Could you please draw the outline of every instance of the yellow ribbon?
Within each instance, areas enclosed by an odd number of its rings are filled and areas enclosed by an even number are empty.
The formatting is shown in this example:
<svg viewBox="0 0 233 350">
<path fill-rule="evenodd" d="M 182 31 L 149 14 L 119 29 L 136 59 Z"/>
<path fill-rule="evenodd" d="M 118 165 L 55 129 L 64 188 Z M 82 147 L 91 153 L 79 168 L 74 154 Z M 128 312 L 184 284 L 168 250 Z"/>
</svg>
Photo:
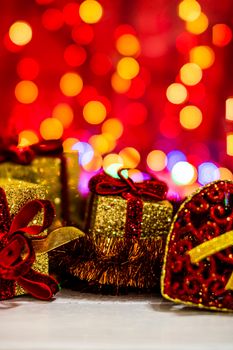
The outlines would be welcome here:
<svg viewBox="0 0 233 350">
<path fill-rule="evenodd" d="M 225 233 L 210 240 L 205 242 L 190 250 L 188 253 L 190 255 L 190 259 L 192 263 L 197 263 L 202 260 L 212 255 L 233 245 L 233 230 Z M 226 290 L 233 290 L 233 271 L 225 287 Z"/>
<path fill-rule="evenodd" d="M 85 235 L 82 231 L 77 228 L 70 226 L 71 227 L 67 226 L 68 227 L 60 227 L 50 232 L 47 237 L 46 237 L 42 239 L 33 239 L 32 242 L 33 247 L 36 254 L 39 254 L 46 253 L 52 250 L 70 242 L 81 237 L 85 236 Z"/>
</svg>

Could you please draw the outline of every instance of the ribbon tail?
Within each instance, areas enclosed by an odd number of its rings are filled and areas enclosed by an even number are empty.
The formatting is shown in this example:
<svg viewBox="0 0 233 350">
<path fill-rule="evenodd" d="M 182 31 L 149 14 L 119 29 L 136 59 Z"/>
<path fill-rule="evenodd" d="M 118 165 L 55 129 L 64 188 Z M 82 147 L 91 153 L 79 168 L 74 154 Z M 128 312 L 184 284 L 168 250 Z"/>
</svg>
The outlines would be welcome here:
<svg viewBox="0 0 233 350">
<path fill-rule="evenodd" d="M 36 254 L 39 254 L 46 253 L 52 250 L 70 242 L 81 237 L 85 236 L 86 235 L 82 231 L 77 228 L 70 226 L 66 226 L 68 227 L 61 227 L 51 231 L 47 237 L 42 239 L 33 239 L 32 242 L 33 247 Z"/>
<path fill-rule="evenodd" d="M 30 270 L 30 272 L 24 276 L 17 279 L 17 281 L 21 287 L 23 287 L 29 294 L 38 299 L 47 301 L 51 299 L 55 293 L 56 294 L 59 290 L 59 286 L 58 283 L 55 279 L 50 276 L 44 275 L 37 272 L 33 270 Z"/>
</svg>

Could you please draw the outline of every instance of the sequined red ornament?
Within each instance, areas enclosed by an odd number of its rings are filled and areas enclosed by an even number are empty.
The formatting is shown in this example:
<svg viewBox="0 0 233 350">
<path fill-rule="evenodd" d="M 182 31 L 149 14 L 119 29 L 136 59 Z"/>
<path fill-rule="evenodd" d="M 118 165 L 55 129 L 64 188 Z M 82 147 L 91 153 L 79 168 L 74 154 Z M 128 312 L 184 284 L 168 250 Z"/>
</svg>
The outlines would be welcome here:
<svg viewBox="0 0 233 350">
<path fill-rule="evenodd" d="M 228 181 L 217 181 L 206 186 L 195 193 L 184 202 L 177 213 L 172 224 L 168 237 L 161 282 L 162 293 L 164 297 L 176 302 L 181 302 L 186 304 L 210 309 L 226 311 L 233 310 L 233 183 Z"/>
</svg>

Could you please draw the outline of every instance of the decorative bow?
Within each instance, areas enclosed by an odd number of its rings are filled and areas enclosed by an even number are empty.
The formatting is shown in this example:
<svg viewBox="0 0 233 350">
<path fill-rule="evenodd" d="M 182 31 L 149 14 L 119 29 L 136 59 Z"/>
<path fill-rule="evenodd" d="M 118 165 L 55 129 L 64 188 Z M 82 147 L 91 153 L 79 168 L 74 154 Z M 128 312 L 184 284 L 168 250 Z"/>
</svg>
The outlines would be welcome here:
<svg viewBox="0 0 233 350">
<path fill-rule="evenodd" d="M 51 299 L 54 294 L 59 290 L 57 281 L 50 276 L 39 273 L 32 269 L 32 265 L 35 260 L 35 248 L 38 247 L 39 253 L 53 249 L 71 240 L 83 235 L 78 229 L 68 227 L 57 229 L 50 233 L 47 239 L 38 235 L 52 224 L 54 216 L 54 209 L 50 201 L 46 200 L 33 200 L 26 203 L 11 222 L 6 196 L 4 190 L 0 187 L 0 204 L 1 208 L 0 223 L 0 228 L 2 232 L 0 235 L 0 248 L 3 248 L 0 252 L 0 277 L 4 280 L 9 280 L 11 286 L 7 296 L 14 297 L 14 282 L 16 282 L 26 290 L 30 294 L 38 299 L 47 300 Z M 42 225 L 28 225 L 41 210 L 43 210 L 43 221 Z M 63 238 L 53 239 L 60 229 L 64 233 L 69 232 Z M 29 236 L 35 236 L 35 241 L 30 239 Z"/>
<path fill-rule="evenodd" d="M 7 161 L 11 161 L 15 163 L 23 165 L 27 165 L 32 162 L 36 155 L 57 155 L 62 153 L 62 140 L 49 140 L 45 141 L 25 147 L 20 147 L 11 141 L 0 145 L 0 163 Z"/>
<path fill-rule="evenodd" d="M 124 169 L 120 169 L 118 172 L 120 179 L 114 178 L 105 173 L 98 174 L 92 178 L 89 182 L 89 189 L 93 192 L 97 194 L 104 195 L 119 195 L 126 199 L 128 198 L 129 194 L 131 194 L 137 197 L 144 197 L 156 200 L 162 200 L 166 198 L 167 188 L 168 190 L 166 183 L 163 182 L 154 178 L 151 180 L 146 180 L 140 183 L 135 183 L 132 179 L 124 177 L 122 173 Z"/>
</svg>

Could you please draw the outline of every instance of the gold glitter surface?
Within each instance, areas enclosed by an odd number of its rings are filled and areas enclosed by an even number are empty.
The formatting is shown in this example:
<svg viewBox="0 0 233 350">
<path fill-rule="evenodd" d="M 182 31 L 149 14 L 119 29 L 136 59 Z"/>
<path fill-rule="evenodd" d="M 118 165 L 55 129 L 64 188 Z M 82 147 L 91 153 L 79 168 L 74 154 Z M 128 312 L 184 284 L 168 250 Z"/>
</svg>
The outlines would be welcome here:
<svg viewBox="0 0 233 350">
<path fill-rule="evenodd" d="M 127 205 L 127 201 L 118 196 L 103 196 L 99 195 L 94 197 L 91 215 L 89 234 L 90 234 L 96 247 L 97 253 L 108 257 L 117 255 L 120 253 L 125 230 Z M 170 202 L 166 201 L 154 202 L 143 202 L 143 207 L 142 230 L 141 239 L 153 238 L 159 235 L 166 235 L 169 230 L 172 218 L 172 212 L 173 208 Z M 112 238 L 115 237 L 114 244 Z"/>
<path fill-rule="evenodd" d="M 46 187 L 44 186 L 34 184 L 23 181 L 12 179 L 0 179 L 0 187 L 4 189 L 6 195 L 11 216 L 11 220 L 23 206 L 27 201 L 35 199 L 45 199 L 47 194 Z M 36 260 L 33 265 L 32 268 L 37 271 L 48 275 L 49 266 L 48 253 L 36 255 Z M 43 218 L 42 214 L 38 214 L 33 220 L 34 225 L 38 224 L 42 224 Z M 21 295 L 26 293 L 23 288 L 16 284 L 15 291 L 15 295 Z M 46 235 L 45 231 L 42 235 Z"/>
<path fill-rule="evenodd" d="M 7 162 L 0 164 L 0 178 L 5 178 L 10 179 L 12 178 L 26 181 L 46 186 L 47 190 L 47 198 L 51 200 L 55 205 L 57 218 L 61 219 L 61 200 L 62 196 L 61 169 L 61 159 L 58 157 L 37 157 L 28 165 L 21 165 L 9 162 Z M 70 207 L 72 221 L 77 223 L 77 208 L 79 201 L 79 195 L 77 189 L 79 175 L 78 154 L 74 152 L 72 153 L 63 153 L 67 166 L 67 185 Z"/>
</svg>

